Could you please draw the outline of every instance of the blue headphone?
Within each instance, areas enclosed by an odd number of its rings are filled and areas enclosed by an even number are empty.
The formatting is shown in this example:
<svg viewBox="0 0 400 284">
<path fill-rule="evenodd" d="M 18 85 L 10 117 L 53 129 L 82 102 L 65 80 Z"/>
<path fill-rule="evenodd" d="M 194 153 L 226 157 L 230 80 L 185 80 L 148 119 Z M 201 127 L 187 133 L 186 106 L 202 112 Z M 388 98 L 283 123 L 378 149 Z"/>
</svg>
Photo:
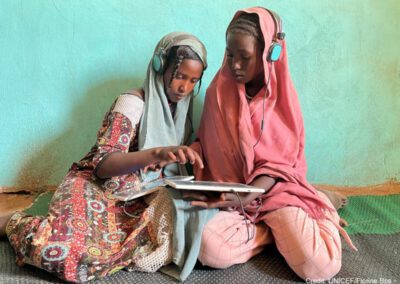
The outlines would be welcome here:
<svg viewBox="0 0 400 284">
<path fill-rule="evenodd" d="M 165 37 L 158 47 L 154 53 L 152 60 L 152 66 L 154 71 L 159 74 L 163 74 L 164 72 L 167 67 L 167 58 L 170 51 L 172 47 L 176 45 L 176 43 L 186 38 L 187 34 L 175 36 L 174 36 L 170 35 Z"/>
<path fill-rule="evenodd" d="M 167 55 L 168 54 L 166 50 L 162 47 L 159 47 L 155 52 L 152 59 L 152 66 L 155 72 L 159 74 L 165 73 L 164 72 L 166 67 Z"/>
<path fill-rule="evenodd" d="M 271 10 L 264 8 L 272 17 L 275 23 L 275 33 L 270 46 L 268 50 L 267 56 L 266 58 L 268 62 L 274 62 L 278 60 L 280 56 L 282 49 L 282 45 L 277 41 L 280 40 L 284 40 L 285 36 L 285 34 L 282 30 L 282 21 L 278 14 Z"/>
</svg>

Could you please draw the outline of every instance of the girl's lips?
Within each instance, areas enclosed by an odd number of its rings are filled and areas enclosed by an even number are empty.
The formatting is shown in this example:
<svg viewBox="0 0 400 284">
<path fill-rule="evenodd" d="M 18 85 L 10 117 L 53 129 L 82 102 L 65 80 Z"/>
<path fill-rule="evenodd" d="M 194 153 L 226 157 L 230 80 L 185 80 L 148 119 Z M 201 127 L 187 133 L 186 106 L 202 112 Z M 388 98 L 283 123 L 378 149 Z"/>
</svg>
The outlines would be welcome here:
<svg viewBox="0 0 400 284">
<path fill-rule="evenodd" d="M 235 78 L 243 78 L 244 76 L 244 74 L 243 74 L 238 73 L 234 74 Z"/>
<path fill-rule="evenodd" d="M 235 77 L 234 77 L 236 81 L 243 81 L 245 77 L 243 76 L 245 75 L 235 75 Z"/>
<path fill-rule="evenodd" d="M 184 97 L 184 95 L 181 95 L 175 94 L 176 99 L 179 100 L 183 99 Z"/>
</svg>

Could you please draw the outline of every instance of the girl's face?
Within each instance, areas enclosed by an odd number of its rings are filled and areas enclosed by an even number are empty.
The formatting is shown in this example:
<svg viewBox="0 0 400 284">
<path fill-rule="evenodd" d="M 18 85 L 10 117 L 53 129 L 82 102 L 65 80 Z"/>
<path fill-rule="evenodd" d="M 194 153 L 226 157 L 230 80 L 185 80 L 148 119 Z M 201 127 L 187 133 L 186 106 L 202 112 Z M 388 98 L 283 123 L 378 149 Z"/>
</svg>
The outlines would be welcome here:
<svg viewBox="0 0 400 284">
<path fill-rule="evenodd" d="M 252 81 L 257 78 L 264 78 L 261 75 L 264 71 L 262 55 L 262 48 L 257 39 L 252 36 L 238 33 L 228 33 L 226 50 L 227 60 L 230 70 L 233 76 L 237 82 L 246 84 Z"/>
<path fill-rule="evenodd" d="M 201 61 L 190 59 L 184 59 L 181 63 L 177 71 L 175 76 L 171 82 L 171 77 L 173 74 L 175 63 L 169 65 L 164 74 L 163 78 L 165 91 L 170 102 L 175 103 L 182 99 L 192 92 L 196 84 L 200 80 L 203 70 L 203 65 Z"/>
</svg>

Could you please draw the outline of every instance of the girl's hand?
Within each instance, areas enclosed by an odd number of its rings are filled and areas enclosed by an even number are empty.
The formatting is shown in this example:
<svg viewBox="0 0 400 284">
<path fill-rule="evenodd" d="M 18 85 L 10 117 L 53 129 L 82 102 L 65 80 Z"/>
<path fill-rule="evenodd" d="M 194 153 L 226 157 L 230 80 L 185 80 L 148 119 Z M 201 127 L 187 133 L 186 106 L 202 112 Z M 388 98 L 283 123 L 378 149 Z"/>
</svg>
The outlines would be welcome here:
<svg viewBox="0 0 400 284">
<path fill-rule="evenodd" d="M 146 173 L 148 171 L 157 171 L 161 169 L 161 167 L 157 164 L 151 164 L 149 165 L 145 167 L 144 166 L 143 172 Z"/>
<path fill-rule="evenodd" d="M 236 207 L 240 207 L 242 202 L 243 207 L 248 204 L 263 193 L 237 193 L 239 194 L 229 192 L 221 193 L 217 195 L 207 192 L 202 193 L 189 191 L 183 191 L 183 197 L 188 199 L 192 199 L 191 205 L 206 208 L 217 208 Z"/>
<path fill-rule="evenodd" d="M 156 156 L 159 161 L 155 164 L 161 168 L 171 163 L 179 162 L 181 164 L 185 164 L 189 161 L 192 165 L 196 163 L 198 167 L 203 168 L 204 166 L 199 154 L 187 146 L 171 146 L 169 147 L 161 147 L 156 150 Z"/>
</svg>

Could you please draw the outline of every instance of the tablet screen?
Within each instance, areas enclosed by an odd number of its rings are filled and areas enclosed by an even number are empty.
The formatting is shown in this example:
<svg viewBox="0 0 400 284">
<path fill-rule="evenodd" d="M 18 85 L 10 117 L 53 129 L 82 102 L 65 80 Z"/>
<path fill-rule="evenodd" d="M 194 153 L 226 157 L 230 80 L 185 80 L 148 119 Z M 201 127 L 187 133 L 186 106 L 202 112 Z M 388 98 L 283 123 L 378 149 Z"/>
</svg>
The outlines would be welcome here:
<svg viewBox="0 0 400 284">
<path fill-rule="evenodd" d="M 157 179 L 142 183 L 132 187 L 128 187 L 121 191 L 114 193 L 112 196 L 117 199 L 123 201 L 128 201 L 154 192 L 158 190 L 163 188 L 166 184 L 166 180 L 177 181 L 191 180 L 195 176 L 169 176 L 171 177 L 157 178 Z"/>
</svg>

